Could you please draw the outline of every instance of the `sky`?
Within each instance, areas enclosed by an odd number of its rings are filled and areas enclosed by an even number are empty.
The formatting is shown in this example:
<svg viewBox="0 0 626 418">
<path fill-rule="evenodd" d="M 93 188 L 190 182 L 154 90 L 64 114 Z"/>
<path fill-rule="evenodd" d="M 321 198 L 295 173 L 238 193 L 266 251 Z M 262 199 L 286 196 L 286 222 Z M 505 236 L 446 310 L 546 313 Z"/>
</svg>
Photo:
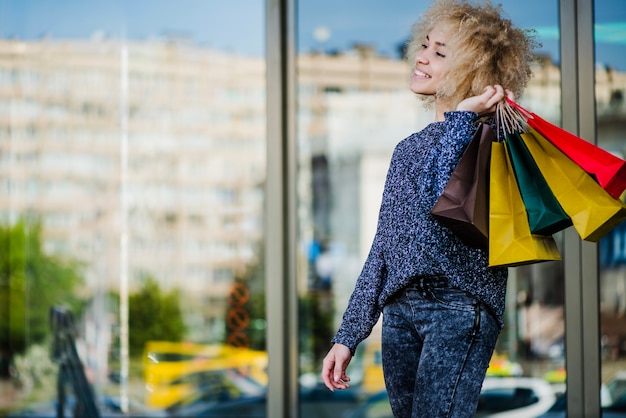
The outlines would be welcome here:
<svg viewBox="0 0 626 418">
<path fill-rule="evenodd" d="M 94 36 L 134 39 L 148 39 L 174 36 L 186 38 L 197 45 L 261 56 L 264 51 L 264 25 L 265 1 L 259 0 L 0 0 L 0 36 L 24 39 L 32 39 L 44 36 L 55 38 L 88 38 Z M 321 50 L 332 51 L 349 49 L 354 43 L 368 43 L 384 55 L 397 56 L 397 49 L 407 38 L 412 24 L 429 3 L 423 0 L 297 0 L 296 25 L 299 51 Z M 626 72 L 626 0 L 596 0 L 596 23 L 597 61 Z M 558 0 L 499 0 L 509 17 L 520 27 L 537 29 L 544 47 L 538 52 L 546 52 L 558 62 Z"/>
</svg>

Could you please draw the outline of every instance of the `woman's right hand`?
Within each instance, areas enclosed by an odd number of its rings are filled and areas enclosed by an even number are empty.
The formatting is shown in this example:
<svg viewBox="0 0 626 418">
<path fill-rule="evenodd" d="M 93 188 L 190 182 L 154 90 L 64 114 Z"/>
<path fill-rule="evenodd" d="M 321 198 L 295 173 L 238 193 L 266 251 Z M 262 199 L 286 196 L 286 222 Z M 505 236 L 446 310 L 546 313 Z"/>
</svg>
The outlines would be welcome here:
<svg viewBox="0 0 626 418">
<path fill-rule="evenodd" d="M 512 100 L 515 100 L 514 94 L 509 90 L 504 88 L 500 85 L 495 85 L 491 86 L 486 86 L 482 94 L 464 99 L 457 106 L 456 110 L 463 110 L 472 111 L 482 116 L 493 113 L 495 112 L 497 103 L 502 101 L 507 97 Z"/>
<path fill-rule="evenodd" d="M 327 388 L 332 391 L 336 389 L 346 389 L 350 387 L 349 383 L 350 379 L 346 374 L 346 370 L 352 358 L 351 350 L 345 345 L 335 343 L 329 351 L 323 361 L 322 378 Z"/>
</svg>

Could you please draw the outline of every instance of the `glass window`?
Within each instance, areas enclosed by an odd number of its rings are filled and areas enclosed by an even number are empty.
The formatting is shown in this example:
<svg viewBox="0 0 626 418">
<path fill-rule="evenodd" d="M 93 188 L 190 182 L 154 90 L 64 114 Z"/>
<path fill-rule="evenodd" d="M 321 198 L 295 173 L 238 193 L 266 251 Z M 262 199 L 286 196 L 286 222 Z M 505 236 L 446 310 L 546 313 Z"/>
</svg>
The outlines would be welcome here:
<svg viewBox="0 0 626 418">
<path fill-rule="evenodd" d="M 611 409 L 626 411 L 625 387 L 626 383 L 626 292 L 626 224 L 622 223 L 601 240 L 599 244 L 600 340 L 602 366 L 601 373 L 603 398 L 602 402 L 603 406 L 612 405 Z M 599 146 L 622 158 L 626 158 L 626 139 L 623 134 L 626 127 L 626 106 L 625 102 L 626 90 L 626 51 L 624 29 L 626 25 L 626 10 L 621 2 L 614 0 L 595 0 L 595 50 L 596 56 L 595 77 L 597 140 Z"/>
<path fill-rule="evenodd" d="M 76 416 L 93 416 L 93 410 L 142 411 L 140 416 L 162 416 L 169 407 L 180 416 L 215 413 L 220 416 L 265 415 L 266 369 L 264 287 L 262 252 L 265 161 L 265 114 L 264 3 L 260 1 L 208 2 L 196 0 L 81 1 L 8 0 L 0 2 L 0 173 L 3 195 L 0 205 L 0 414 L 34 410 L 53 416 L 57 402 L 80 412 Z"/>
<path fill-rule="evenodd" d="M 298 43 L 297 66 L 298 103 L 298 215 L 300 322 L 300 375 L 303 390 L 315 390 L 320 387 L 319 374 L 322 360 L 338 327 L 375 233 L 381 196 L 392 151 L 399 141 L 433 121 L 435 116 L 408 89 L 409 66 L 401 57 L 413 23 L 428 5 L 409 1 L 389 3 L 369 2 L 340 2 L 300 0 L 298 4 L 297 31 Z M 500 337 L 488 374 L 489 378 L 511 377 L 518 380 L 509 390 L 518 392 L 528 385 L 551 389 L 540 405 L 545 411 L 565 388 L 564 351 L 564 310 L 563 273 L 560 263 L 554 262 L 510 269 L 505 328 Z M 535 29 L 542 44 L 532 79 L 520 103 L 554 123 L 560 123 L 560 93 L 558 1 L 533 0 L 521 3 L 511 0 L 502 2 L 504 10 L 518 26 Z M 369 337 L 358 348 L 348 372 L 352 379 L 352 388 L 340 394 L 344 409 L 359 410 L 354 416 L 390 416 L 386 402 L 380 355 L 380 321 Z M 329 394 L 318 403 L 324 406 L 339 400 L 339 396 Z M 302 413 L 305 417 L 308 406 L 302 405 Z M 348 391 L 355 395 L 346 400 Z"/>
</svg>

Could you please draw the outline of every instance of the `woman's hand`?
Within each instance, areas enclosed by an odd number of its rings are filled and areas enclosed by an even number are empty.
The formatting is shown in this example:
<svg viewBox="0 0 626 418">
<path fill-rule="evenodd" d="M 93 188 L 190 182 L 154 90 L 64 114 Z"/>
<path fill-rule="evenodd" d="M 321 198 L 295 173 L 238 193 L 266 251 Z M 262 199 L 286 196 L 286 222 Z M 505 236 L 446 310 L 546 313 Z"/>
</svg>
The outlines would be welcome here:
<svg viewBox="0 0 626 418">
<path fill-rule="evenodd" d="M 350 363 L 352 356 L 350 350 L 347 346 L 340 344 L 334 344 L 326 356 L 323 361 L 322 378 L 327 388 L 332 391 L 336 389 L 346 389 L 350 387 L 349 383 L 350 379 L 345 373 L 348 365 Z"/>
<path fill-rule="evenodd" d="M 460 102 L 457 106 L 456 110 L 472 111 L 482 116 L 495 112 L 497 103 L 501 102 L 505 97 L 505 96 L 512 100 L 515 99 L 514 95 L 510 90 L 504 89 L 501 85 L 485 86 L 484 92 L 479 95 L 467 98 Z"/>
</svg>

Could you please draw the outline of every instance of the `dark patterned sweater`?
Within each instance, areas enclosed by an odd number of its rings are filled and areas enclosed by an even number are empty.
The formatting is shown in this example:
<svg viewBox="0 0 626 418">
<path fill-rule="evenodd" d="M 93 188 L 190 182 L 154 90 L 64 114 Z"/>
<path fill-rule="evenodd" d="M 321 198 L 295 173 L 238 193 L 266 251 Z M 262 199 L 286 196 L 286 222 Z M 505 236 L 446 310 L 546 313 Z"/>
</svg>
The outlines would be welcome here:
<svg viewBox="0 0 626 418">
<path fill-rule="evenodd" d="M 507 268 L 489 268 L 487 252 L 466 246 L 451 231 L 439 224 L 430 212 L 444 188 L 463 152 L 475 132 L 478 114 L 466 111 L 445 112 L 445 121 L 433 123 L 403 140 L 396 146 L 390 163 L 383 194 L 376 233 L 369 253 L 351 296 L 340 327 L 332 341 L 348 346 L 353 354 L 358 344 L 367 337 L 378 320 L 384 306 L 394 294 L 407 286 L 411 278 L 417 275 L 444 275 L 448 278 L 450 285 L 465 290 L 483 302 L 493 313 L 502 327 L 506 288 Z"/>
</svg>

